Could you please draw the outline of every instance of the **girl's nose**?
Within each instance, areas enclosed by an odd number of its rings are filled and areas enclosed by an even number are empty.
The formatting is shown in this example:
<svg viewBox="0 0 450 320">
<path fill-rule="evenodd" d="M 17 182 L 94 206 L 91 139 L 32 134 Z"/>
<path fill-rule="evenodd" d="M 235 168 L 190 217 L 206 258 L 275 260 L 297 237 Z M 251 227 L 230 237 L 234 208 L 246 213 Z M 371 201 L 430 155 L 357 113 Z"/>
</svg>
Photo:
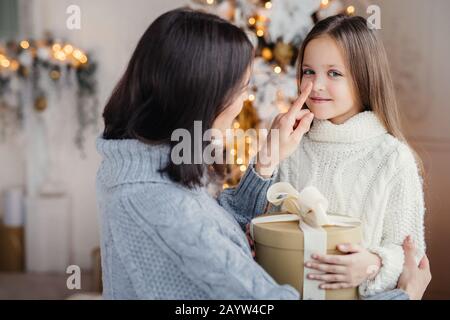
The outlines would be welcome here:
<svg viewBox="0 0 450 320">
<path fill-rule="evenodd" d="M 325 87 L 325 86 L 323 82 L 320 78 L 316 78 L 313 82 L 313 86 L 312 91 L 324 91 Z"/>
</svg>

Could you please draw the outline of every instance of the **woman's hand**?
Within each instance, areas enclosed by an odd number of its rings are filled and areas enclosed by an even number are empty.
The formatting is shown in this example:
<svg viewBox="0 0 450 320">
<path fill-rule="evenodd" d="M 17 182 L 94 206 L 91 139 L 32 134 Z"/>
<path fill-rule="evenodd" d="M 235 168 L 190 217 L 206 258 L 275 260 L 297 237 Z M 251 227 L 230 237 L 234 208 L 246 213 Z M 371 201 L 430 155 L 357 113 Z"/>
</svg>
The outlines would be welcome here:
<svg viewBox="0 0 450 320">
<path fill-rule="evenodd" d="M 319 287 L 323 289 L 338 289 L 349 288 L 358 286 L 367 279 L 372 279 L 377 275 L 381 265 L 381 258 L 377 255 L 358 245 L 348 244 L 342 244 L 337 246 L 338 250 L 346 254 L 344 255 L 323 255 L 313 254 L 312 257 L 315 260 L 306 262 L 306 267 L 320 271 L 325 272 L 325 274 L 312 273 L 308 274 L 308 278 L 324 282 Z"/>
<path fill-rule="evenodd" d="M 425 254 L 417 266 L 415 258 L 416 253 L 416 249 L 412 238 L 409 236 L 404 240 L 403 247 L 405 258 L 403 271 L 399 279 L 397 287 L 407 292 L 411 300 L 420 300 L 432 278 L 428 259 Z"/>
<path fill-rule="evenodd" d="M 277 115 L 273 122 L 265 143 L 258 152 L 257 159 L 255 166 L 256 171 L 261 175 L 265 177 L 270 177 L 280 162 L 292 154 L 298 146 L 303 136 L 310 128 L 314 115 L 307 109 L 301 109 L 310 93 L 312 88 L 312 83 L 309 83 L 305 90 L 301 93 L 287 113 Z"/>
</svg>

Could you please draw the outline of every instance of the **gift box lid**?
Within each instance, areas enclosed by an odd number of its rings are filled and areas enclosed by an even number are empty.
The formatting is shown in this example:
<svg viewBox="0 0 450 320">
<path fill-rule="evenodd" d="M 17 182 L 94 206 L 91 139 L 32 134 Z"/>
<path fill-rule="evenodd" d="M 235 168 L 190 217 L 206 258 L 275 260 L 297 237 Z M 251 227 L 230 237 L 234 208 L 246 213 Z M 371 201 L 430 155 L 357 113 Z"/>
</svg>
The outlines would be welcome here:
<svg viewBox="0 0 450 320">
<path fill-rule="evenodd" d="M 303 233 L 299 226 L 299 221 L 288 221 L 286 222 L 281 222 L 259 223 L 253 224 L 253 234 L 255 243 L 272 247 L 286 249 L 303 251 L 304 244 Z M 361 225 L 359 224 L 353 227 L 346 227 L 330 226 L 322 227 L 327 233 L 327 250 L 335 250 L 338 244 L 347 243 L 361 243 L 362 239 Z"/>
</svg>

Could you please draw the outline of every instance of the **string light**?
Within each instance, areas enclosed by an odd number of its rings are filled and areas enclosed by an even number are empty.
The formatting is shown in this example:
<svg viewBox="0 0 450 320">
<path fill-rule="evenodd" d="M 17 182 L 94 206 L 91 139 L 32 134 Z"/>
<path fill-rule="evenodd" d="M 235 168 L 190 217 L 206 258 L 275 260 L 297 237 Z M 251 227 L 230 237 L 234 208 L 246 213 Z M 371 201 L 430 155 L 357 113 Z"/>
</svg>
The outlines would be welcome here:
<svg viewBox="0 0 450 320">
<path fill-rule="evenodd" d="M 245 172 L 247 168 L 245 165 L 241 165 L 240 167 L 240 171 L 243 172 Z"/>
<path fill-rule="evenodd" d="M 322 8 L 324 8 L 328 6 L 329 2 L 329 0 L 322 0 L 321 3 Z"/>
<path fill-rule="evenodd" d="M 237 158 L 236 163 L 240 165 L 244 163 L 243 162 L 242 158 Z"/>
<path fill-rule="evenodd" d="M 30 46 L 29 42 L 25 40 L 24 40 L 20 42 L 20 45 L 22 49 L 28 49 Z"/>
<path fill-rule="evenodd" d="M 250 101 L 254 101 L 255 99 L 255 95 L 251 94 L 248 96 L 248 100 Z"/>
<path fill-rule="evenodd" d="M 0 65 L 5 68 L 8 68 L 10 65 L 10 61 L 8 59 L 4 58 L 5 59 L 0 59 L 1 61 L 0 60 Z"/>
<path fill-rule="evenodd" d="M 249 24 L 251 25 L 255 25 L 256 23 L 256 19 L 254 17 L 250 17 L 248 21 Z"/>
<path fill-rule="evenodd" d="M 68 55 L 72 54 L 73 50 L 74 50 L 72 45 L 68 44 L 66 44 L 63 49 L 66 54 Z"/>
<path fill-rule="evenodd" d="M 55 51 L 56 51 L 56 52 L 61 50 L 61 45 L 59 43 L 55 43 L 54 45 L 53 43 L 52 50 Z"/>
<path fill-rule="evenodd" d="M 236 150 L 235 149 L 231 149 L 230 152 L 230 154 L 234 156 L 235 154 L 236 156 Z"/>
<path fill-rule="evenodd" d="M 275 68 L 274 66 L 274 72 L 278 74 L 281 73 L 282 70 L 280 66 L 276 66 Z"/>
<path fill-rule="evenodd" d="M 206 0 L 206 2 L 209 6 L 210 5 L 214 4 L 214 0 Z"/>
<path fill-rule="evenodd" d="M 263 23 L 267 22 L 268 18 L 266 16 L 262 15 L 258 15 L 258 22 Z"/>
<path fill-rule="evenodd" d="M 74 49 L 72 56 L 73 54 L 73 57 L 77 59 L 78 60 L 79 60 L 83 57 L 83 53 L 80 50 L 76 49 L 75 51 Z"/>
<path fill-rule="evenodd" d="M 240 128 L 240 124 L 237 122 L 235 122 L 233 126 L 234 126 L 235 130 L 236 129 Z"/>
<path fill-rule="evenodd" d="M 350 13 L 350 15 L 354 13 L 355 11 L 355 7 L 353 6 L 348 6 L 346 10 L 349 15 Z"/>
<path fill-rule="evenodd" d="M 66 54 L 62 51 L 56 51 L 54 55 L 56 59 L 61 60 L 59 61 L 64 61 L 66 58 Z"/>
<path fill-rule="evenodd" d="M 271 49 L 270 49 L 266 47 L 264 48 L 263 48 L 261 53 L 263 58 L 266 60 L 270 60 L 274 57 L 273 56 Z"/>
<path fill-rule="evenodd" d="M 88 63 L 87 62 L 88 60 L 86 55 L 84 55 L 79 59 L 82 64 Z"/>
<path fill-rule="evenodd" d="M 265 8 L 268 9 L 272 8 L 272 3 L 269 1 L 268 0 L 265 4 Z"/>
<path fill-rule="evenodd" d="M 263 37 L 264 35 L 264 31 L 260 29 L 256 31 L 256 33 L 258 37 Z"/>
</svg>

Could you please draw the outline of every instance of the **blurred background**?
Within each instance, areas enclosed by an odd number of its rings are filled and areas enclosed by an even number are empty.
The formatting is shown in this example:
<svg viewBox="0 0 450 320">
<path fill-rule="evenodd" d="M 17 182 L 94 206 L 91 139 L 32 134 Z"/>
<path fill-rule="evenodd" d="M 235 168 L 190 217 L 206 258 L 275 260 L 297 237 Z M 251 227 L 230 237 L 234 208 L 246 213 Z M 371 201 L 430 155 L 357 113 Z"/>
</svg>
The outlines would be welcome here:
<svg viewBox="0 0 450 320">
<path fill-rule="evenodd" d="M 424 298 L 431 299 L 450 299 L 449 259 L 447 246 L 450 241 L 450 197 L 446 194 L 450 188 L 450 62 L 449 19 L 450 1 L 446 0 L 348 0 L 151 0 L 0 0 L 0 299 L 35 299 L 98 298 L 101 292 L 99 246 L 99 229 L 95 195 L 95 178 L 100 159 L 95 148 L 95 139 L 102 130 L 101 114 L 105 103 L 124 70 L 139 38 L 154 19 L 166 11 L 182 6 L 187 6 L 215 13 L 245 29 L 257 49 L 251 88 L 243 110 L 234 123 L 235 128 L 266 128 L 277 113 L 286 111 L 296 94 L 295 61 L 297 50 L 306 34 L 316 22 L 330 15 L 341 13 L 379 18 L 381 35 L 388 53 L 406 135 L 412 145 L 423 159 L 426 171 L 425 183 L 426 205 L 426 237 L 433 278 Z M 236 165 L 228 168 L 228 178 L 224 187 L 236 184 L 254 151 L 247 147 L 245 155 L 236 155 Z M 69 266 L 79 267 L 81 278 L 75 281 L 71 276 L 76 275 Z M 250 144 L 246 139 L 235 144 Z M 237 150 L 238 145 L 228 146 Z"/>
</svg>

